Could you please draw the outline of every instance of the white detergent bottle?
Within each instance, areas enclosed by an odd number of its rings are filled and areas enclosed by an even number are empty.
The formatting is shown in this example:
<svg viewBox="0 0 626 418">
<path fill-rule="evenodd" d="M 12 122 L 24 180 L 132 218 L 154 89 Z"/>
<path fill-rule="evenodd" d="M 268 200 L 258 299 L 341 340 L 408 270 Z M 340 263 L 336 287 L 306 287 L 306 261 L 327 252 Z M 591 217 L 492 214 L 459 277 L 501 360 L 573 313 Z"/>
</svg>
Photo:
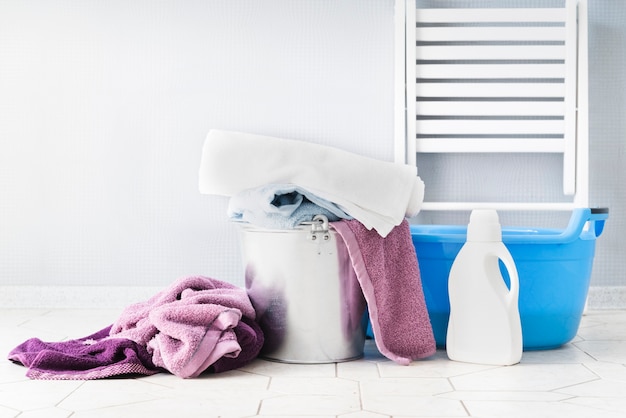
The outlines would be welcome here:
<svg viewBox="0 0 626 418">
<path fill-rule="evenodd" d="M 475 210 L 471 212 L 467 233 L 467 239 L 454 261 L 449 276 L 450 317 L 447 331 L 446 348 L 448 357 L 452 360 L 472 363 L 492 365 L 513 365 L 520 361 L 522 354 L 522 333 L 518 306 L 519 284 L 517 271 L 512 257 L 502 241 L 502 234 L 497 212 L 493 210 Z M 510 279 L 508 288 L 499 268 L 499 259 L 504 263 Z"/>
</svg>

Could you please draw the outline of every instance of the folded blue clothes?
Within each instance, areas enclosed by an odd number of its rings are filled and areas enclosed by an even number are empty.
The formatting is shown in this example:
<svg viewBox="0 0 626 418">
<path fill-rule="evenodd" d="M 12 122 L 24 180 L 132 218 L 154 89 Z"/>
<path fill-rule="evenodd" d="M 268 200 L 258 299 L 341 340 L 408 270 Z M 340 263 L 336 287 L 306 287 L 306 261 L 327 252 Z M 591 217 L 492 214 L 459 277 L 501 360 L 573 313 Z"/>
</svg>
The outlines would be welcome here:
<svg viewBox="0 0 626 418">
<path fill-rule="evenodd" d="M 341 219 L 354 219 L 334 203 L 326 200 L 294 184 L 268 184 L 257 188 L 245 190 L 231 197 L 228 209 L 228 215 L 232 220 L 246 222 L 261 227 L 271 229 L 292 229 L 303 222 L 311 221 L 315 215 L 325 215 L 329 221 L 337 221 Z"/>
</svg>

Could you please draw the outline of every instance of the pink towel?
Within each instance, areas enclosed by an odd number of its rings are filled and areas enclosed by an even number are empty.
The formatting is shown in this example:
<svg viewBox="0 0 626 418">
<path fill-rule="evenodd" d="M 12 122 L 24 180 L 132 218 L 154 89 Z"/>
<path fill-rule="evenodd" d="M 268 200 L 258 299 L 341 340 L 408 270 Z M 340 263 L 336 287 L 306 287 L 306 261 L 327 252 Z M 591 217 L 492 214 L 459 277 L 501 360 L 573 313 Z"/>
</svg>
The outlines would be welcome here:
<svg viewBox="0 0 626 418">
<path fill-rule="evenodd" d="M 155 365 L 163 368 L 180 377 L 188 378 L 197 376 L 222 357 L 236 358 L 242 350 L 234 330 L 243 316 L 251 319 L 255 319 L 255 312 L 245 290 L 233 285 L 204 277 L 195 276 L 178 280 L 173 285 L 146 301 L 128 306 L 111 328 L 110 337 L 114 337 L 130 339 L 147 348 Z M 259 341 L 258 350 L 263 342 Z"/>
<path fill-rule="evenodd" d="M 369 230 L 357 220 L 344 220 L 331 223 L 332 227 L 341 235 L 348 249 L 353 267 L 368 305 L 371 324 L 377 346 L 381 353 L 398 364 L 407 365 L 413 360 L 430 356 L 436 352 L 434 336 L 426 307 L 415 249 L 412 243 L 409 225 L 406 219 L 383 239 L 375 230 Z"/>
<path fill-rule="evenodd" d="M 195 377 L 204 371 L 218 373 L 241 367 L 256 358 L 264 342 L 263 332 L 255 319 L 255 313 L 245 290 L 224 282 L 204 277 L 189 277 L 177 281 L 169 288 L 159 293 L 147 301 L 128 306 L 115 324 L 81 339 L 58 342 L 45 342 L 32 337 L 9 352 L 9 360 L 28 367 L 27 376 L 33 379 L 63 380 L 68 379 L 85 380 L 134 375 L 150 375 L 166 370 L 182 378 Z"/>
</svg>

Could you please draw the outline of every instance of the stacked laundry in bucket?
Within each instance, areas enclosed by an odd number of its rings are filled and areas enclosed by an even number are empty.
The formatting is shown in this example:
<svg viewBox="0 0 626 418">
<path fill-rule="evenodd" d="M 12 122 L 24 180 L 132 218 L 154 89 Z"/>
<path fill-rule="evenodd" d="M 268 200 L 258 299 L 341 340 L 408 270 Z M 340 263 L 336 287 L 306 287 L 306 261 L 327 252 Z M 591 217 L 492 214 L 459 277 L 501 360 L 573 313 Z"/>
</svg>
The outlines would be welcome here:
<svg viewBox="0 0 626 418">
<path fill-rule="evenodd" d="M 228 215 L 232 220 L 270 229 L 287 230 L 312 221 L 315 216 L 322 215 L 330 221 L 330 228 L 339 234 L 348 253 L 357 280 L 368 308 L 370 322 L 378 349 L 384 355 L 399 364 L 408 364 L 413 360 L 430 356 L 435 352 L 435 343 L 424 298 L 416 255 L 406 218 L 415 216 L 419 211 L 423 199 L 424 185 L 417 173 L 416 167 L 372 159 L 331 147 L 307 142 L 212 129 L 205 140 L 199 176 L 200 193 L 230 196 Z"/>
<path fill-rule="evenodd" d="M 425 302 L 416 255 L 406 217 L 416 216 L 422 202 L 424 186 L 414 167 L 375 160 L 330 147 L 305 142 L 214 130 L 207 137 L 203 148 L 199 182 L 201 193 L 230 196 L 228 216 L 235 221 L 272 230 L 287 231 L 306 223 L 313 224 L 313 240 L 317 229 L 316 220 L 320 218 L 341 240 L 337 247 L 343 258 L 349 258 L 349 269 L 344 268 L 336 298 L 346 298 L 344 311 L 348 305 L 357 308 L 339 320 L 338 329 L 344 332 L 357 326 L 366 304 L 377 347 L 383 355 L 403 366 L 435 353 L 435 341 Z M 246 270 L 246 290 L 219 280 L 201 276 L 182 277 L 147 300 L 129 305 L 112 324 L 83 338 L 54 342 L 31 338 L 11 350 L 9 360 L 27 367 L 27 377 L 34 379 L 63 380 L 84 380 L 152 374 L 166 371 L 183 378 L 194 378 L 205 372 L 216 373 L 243 367 L 276 342 L 274 330 L 263 319 L 273 301 L 252 283 L 254 272 Z M 321 319 L 330 302 L 330 296 L 317 302 L 304 293 L 302 300 L 316 303 Z M 328 352 L 322 341 L 318 341 L 327 362 L 352 359 Z M 318 318 L 321 328 L 330 328 L 332 324 Z M 278 327 L 285 326 L 288 318 L 278 317 Z M 319 358 L 306 359 L 306 355 L 297 362 L 318 362 Z M 320 336 L 307 327 L 304 333 Z M 272 306 L 281 315 L 283 306 Z M 306 275 L 293 272 L 296 277 Z"/>
</svg>

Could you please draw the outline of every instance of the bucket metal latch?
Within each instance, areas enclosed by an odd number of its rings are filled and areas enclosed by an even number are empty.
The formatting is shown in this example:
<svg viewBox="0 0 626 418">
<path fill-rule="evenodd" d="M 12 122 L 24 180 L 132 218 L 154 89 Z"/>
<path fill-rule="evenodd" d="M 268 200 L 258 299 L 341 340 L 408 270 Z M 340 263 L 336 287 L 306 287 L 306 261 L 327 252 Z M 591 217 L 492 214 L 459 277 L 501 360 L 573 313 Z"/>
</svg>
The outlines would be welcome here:
<svg viewBox="0 0 626 418">
<path fill-rule="evenodd" d="M 303 222 L 303 224 L 311 225 L 311 230 L 308 235 L 308 239 L 314 242 L 321 242 L 330 240 L 329 226 L 329 222 L 326 216 L 322 215 L 316 215 L 311 222 Z"/>
</svg>

